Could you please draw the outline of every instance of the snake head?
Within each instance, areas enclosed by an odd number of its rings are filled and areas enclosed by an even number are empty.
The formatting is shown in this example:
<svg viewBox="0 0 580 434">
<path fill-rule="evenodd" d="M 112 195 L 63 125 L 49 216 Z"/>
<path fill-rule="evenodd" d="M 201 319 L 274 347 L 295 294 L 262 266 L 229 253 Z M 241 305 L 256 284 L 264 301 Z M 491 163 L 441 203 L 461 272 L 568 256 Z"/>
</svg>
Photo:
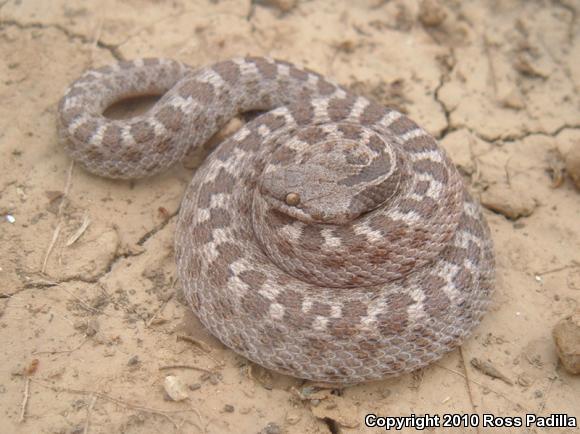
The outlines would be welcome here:
<svg viewBox="0 0 580 434">
<path fill-rule="evenodd" d="M 272 155 L 262 174 L 260 186 L 260 193 L 267 202 L 277 210 L 306 223 L 318 223 L 343 225 L 376 208 L 395 193 L 399 185 L 400 173 L 397 169 L 397 155 L 389 145 L 376 135 L 372 134 L 357 141 L 334 137 L 330 133 L 323 141 L 313 144 L 307 144 L 298 140 L 291 140 L 279 147 Z"/>
</svg>

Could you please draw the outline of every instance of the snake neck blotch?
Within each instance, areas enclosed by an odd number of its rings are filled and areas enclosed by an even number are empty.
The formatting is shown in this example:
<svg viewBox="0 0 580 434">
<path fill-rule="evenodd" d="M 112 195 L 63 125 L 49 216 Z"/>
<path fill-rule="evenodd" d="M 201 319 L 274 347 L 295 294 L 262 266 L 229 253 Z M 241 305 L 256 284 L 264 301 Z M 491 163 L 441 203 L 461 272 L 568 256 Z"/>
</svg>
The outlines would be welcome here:
<svg viewBox="0 0 580 434">
<path fill-rule="evenodd" d="M 70 156 L 91 172 L 108 178 L 133 179 L 156 174 L 181 161 L 188 151 L 203 144 L 232 118 L 246 111 L 264 112 L 220 144 L 195 172 L 181 204 L 175 239 L 175 253 L 179 278 L 189 304 L 204 326 L 227 346 L 264 367 L 296 377 L 337 384 L 365 382 L 407 372 L 424 367 L 462 343 L 487 311 L 494 286 L 494 256 L 490 232 L 479 205 L 468 193 L 460 175 L 434 138 L 405 115 L 355 94 L 312 71 L 281 61 L 260 57 L 248 57 L 224 61 L 197 69 L 169 59 L 142 59 L 89 70 L 71 85 L 58 105 L 58 133 Z M 150 94 L 162 96 L 145 115 L 117 121 L 102 116 L 105 109 L 119 100 Z"/>
</svg>

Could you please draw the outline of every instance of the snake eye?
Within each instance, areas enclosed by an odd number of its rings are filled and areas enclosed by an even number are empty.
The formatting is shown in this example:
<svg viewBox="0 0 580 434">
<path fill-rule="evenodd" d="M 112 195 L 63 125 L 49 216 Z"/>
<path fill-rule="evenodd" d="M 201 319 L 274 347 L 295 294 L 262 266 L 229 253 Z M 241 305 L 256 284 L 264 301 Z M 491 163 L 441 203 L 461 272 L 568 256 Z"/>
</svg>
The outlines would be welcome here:
<svg viewBox="0 0 580 434">
<path fill-rule="evenodd" d="M 285 198 L 285 201 L 287 205 L 292 206 L 297 206 L 300 202 L 300 198 L 299 194 L 295 193 L 291 192 L 293 193 L 288 193 Z"/>
</svg>

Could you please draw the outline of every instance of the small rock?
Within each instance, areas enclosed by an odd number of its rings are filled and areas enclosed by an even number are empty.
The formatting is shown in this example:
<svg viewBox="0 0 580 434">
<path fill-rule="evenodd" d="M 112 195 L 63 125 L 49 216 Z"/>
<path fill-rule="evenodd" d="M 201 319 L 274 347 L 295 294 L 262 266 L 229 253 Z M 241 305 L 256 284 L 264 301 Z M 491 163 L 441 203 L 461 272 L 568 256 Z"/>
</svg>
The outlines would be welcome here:
<svg viewBox="0 0 580 434">
<path fill-rule="evenodd" d="M 164 388 L 167 395 L 171 400 L 176 401 L 181 401 L 187 399 L 188 395 L 183 384 L 179 378 L 175 376 L 170 375 L 165 378 L 164 383 Z"/>
<path fill-rule="evenodd" d="M 517 110 L 523 109 L 525 106 L 525 102 L 522 94 L 520 90 L 514 87 L 508 91 L 504 95 L 499 98 L 501 103 L 504 107 L 512 109 Z"/>
<path fill-rule="evenodd" d="M 301 418 L 300 414 L 296 413 L 288 413 L 286 417 L 286 422 L 290 425 L 294 425 L 298 423 L 301 419 Z"/>
<path fill-rule="evenodd" d="M 209 380 L 212 385 L 216 385 L 219 384 L 221 377 L 219 374 L 212 374 L 209 378 Z"/>
<path fill-rule="evenodd" d="M 206 372 L 200 376 L 200 380 L 203 382 L 208 381 L 213 385 L 215 385 L 219 384 L 219 383 L 222 378 L 221 374 L 217 373 Z"/>
<path fill-rule="evenodd" d="M 95 335 L 99 332 L 100 328 L 100 324 L 96 318 L 93 318 L 88 322 L 86 330 L 86 335 L 90 337 Z"/>
<path fill-rule="evenodd" d="M 242 407 L 239 411 L 240 413 L 244 415 L 248 414 L 253 410 L 249 407 Z"/>
<path fill-rule="evenodd" d="M 201 384 L 199 383 L 193 383 L 195 384 L 190 384 L 189 387 L 190 390 L 193 391 L 197 390 L 201 388 Z"/>
<path fill-rule="evenodd" d="M 580 190 L 580 144 L 576 145 L 578 146 L 574 146 L 566 156 L 566 171 L 573 181 L 576 187 Z"/>
<path fill-rule="evenodd" d="M 91 337 L 96 335 L 100 329 L 100 324 L 96 318 L 92 318 L 87 322 L 83 321 L 79 321 L 75 322 L 74 327 L 78 330 L 85 333 L 86 337 Z"/>
<path fill-rule="evenodd" d="M 281 434 L 282 432 L 280 426 L 275 423 L 272 422 L 267 424 L 265 428 L 264 428 L 258 433 L 261 434 Z"/>
<path fill-rule="evenodd" d="M 447 14 L 445 10 L 440 3 L 436 0 L 423 0 L 419 7 L 419 11 L 418 16 L 419 20 L 424 26 L 429 27 L 437 27 L 441 25 L 446 18 Z"/>
<path fill-rule="evenodd" d="M 128 360 L 127 365 L 130 366 L 134 366 L 140 363 L 140 359 L 138 355 L 134 355 Z"/>
<path fill-rule="evenodd" d="M 536 203 L 534 199 L 523 191 L 514 191 L 508 185 L 491 185 L 482 195 L 481 200 L 482 205 L 491 210 L 499 213 L 512 220 L 531 215 L 536 207 Z"/>
<path fill-rule="evenodd" d="M 553 336 L 556 346 L 557 353 L 565 369 L 572 374 L 580 374 L 580 308 L 575 313 L 559 321 L 553 329 Z"/>
<path fill-rule="evenodd" d="M 224 412 L 231 413 L 233 413 L 235 410 L 234 406 L 230 405 L 231 404 L 226 404 L 224 407 Z"/>
</svg>

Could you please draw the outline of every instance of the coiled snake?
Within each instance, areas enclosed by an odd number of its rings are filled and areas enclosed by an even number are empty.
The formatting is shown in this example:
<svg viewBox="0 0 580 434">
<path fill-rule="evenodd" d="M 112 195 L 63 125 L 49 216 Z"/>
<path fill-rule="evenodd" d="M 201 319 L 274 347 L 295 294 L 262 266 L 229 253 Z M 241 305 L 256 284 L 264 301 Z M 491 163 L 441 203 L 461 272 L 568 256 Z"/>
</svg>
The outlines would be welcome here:
<svg viewBox="0 0 580 434">
<path fill-rule="evenodd" d="M 138 178 L 155 174 L 181 160 L 189 149 L 201 145 L 237 114 L 252 110 L 266 111 L 218 146 L 195 173 L 183 199 L 177 225 L 175 249 L 179 278 L 188 302 L 203 324 L 228 347 L 267 368 L 297 377 L 333 383 L 358 383 L 414 370 L 432 362 L 461 343 L 481 319 L 491 300 L 495 266 L 489 230 L 479 207 L 466 191 L 460 176 L 435 139 L 403 114 L 356 95 L 313 72 L 285 62 L 252 56 L 220 62 L 196 70 L 174 60 L 142 59 L 88 71 L 70 86 L 59 104 L 58 133 L 69 154 L 94 174 L 114 178 Z M 119 99 L 145 94 L 163 95 L 146 114 L 126 120 L 106 119 L 101 113 Z"/>
</svg>

